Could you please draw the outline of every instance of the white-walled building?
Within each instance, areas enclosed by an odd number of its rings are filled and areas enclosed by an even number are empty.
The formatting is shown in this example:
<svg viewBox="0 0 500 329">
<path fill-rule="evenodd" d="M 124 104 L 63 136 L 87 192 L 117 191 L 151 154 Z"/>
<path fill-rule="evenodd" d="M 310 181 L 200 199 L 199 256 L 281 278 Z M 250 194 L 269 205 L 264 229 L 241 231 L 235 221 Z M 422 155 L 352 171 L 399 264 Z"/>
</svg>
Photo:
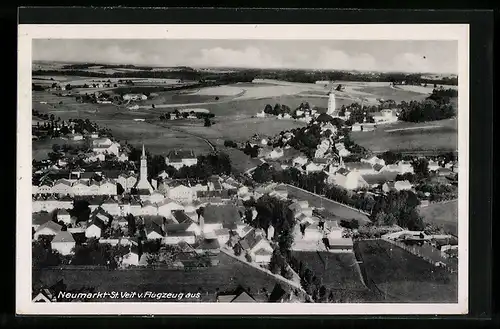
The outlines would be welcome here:
<svg viewBox="0 0 500 329">
<path fill-rule="evenodd" d="M 61 255 L 68 255 L 73 253 L 73 248 L 75 247 L 76 243 L 71 233 L 67 231 L 60 231 L 53 239 L 51 242 L 51 247 L 53 250 L 57 250 Z"/>
<path fill-rule="evenodd" d="M 197 158 L 192 150 L 176 150 L 170 152 L 165 158 L 165 163 L 173 167 L 178 170 L 183 167 L 187 167 L 196 165 L 198 161 Z"/>
</svg>

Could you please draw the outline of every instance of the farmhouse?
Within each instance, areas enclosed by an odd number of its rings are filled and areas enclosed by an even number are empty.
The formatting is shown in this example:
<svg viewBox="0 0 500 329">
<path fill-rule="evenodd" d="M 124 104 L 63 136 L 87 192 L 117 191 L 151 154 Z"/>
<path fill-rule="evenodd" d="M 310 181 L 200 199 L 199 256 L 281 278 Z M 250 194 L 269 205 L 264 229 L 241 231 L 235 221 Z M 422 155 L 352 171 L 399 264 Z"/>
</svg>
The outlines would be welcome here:
<svg viewBox="0 0 500 329">
<path fill-rule="evenodd" d="M 294 166 L 299 167 L 301 167 L 307 164 L 308 160 L 308 158 L 304 156 L 296 156 L 298 157 L 294 158 L 292 162 Z"/>
<path fill-rule="evenodd" d="M 61 230 L 62 226 L 58 224 L 51 220 L 52 221 L 48 221 L 43 224 L 39 225 L 37 230 L 35 231 L 34 235 L 34 239 L 36 240 L 41 236 L 54 236 L 58 234 Z"/>
<path fill-rule="evenodd" d="M 315 162 L 310 162 L 310 163 L 306 165 L 305 170 L 306 170 L 306 174 L 322 171 L 324 169 L 324 165 L 313 163 Z"/>
<path fill-rule="evenodd" d="M 178 170 L 183 167 L 187 167 L 196 165 L 198 161 L 193 151 L 191 150 L 174 150 L 176 151 L 171 151 L 165 158 L 165 163 L 168 165 L 172 166 L 176 169 Z"/>
<path fill-rule="evenodd" d="M 375 122 L 376 123 L 380 124 L 387 123 L 392 123 L 397 121 L 398 117 L 395 111 L 396 110 L 388 109 L 384 109 L 379 112 L 373 114 L 373 118 Z"/>
<path fill-rule="evenodd" d="M 122 266 L 135 266 L 139 265 L 139 261 L 140 257 L 139 253 L 139 249 L 136 245 L 132 245 L 128 254 L 124 255 L 122 261 Z"/>
<path fill-rule="evenodd" d="M 204 254 L 215 255 L 219 253 L 220 253 L 220 245 L 218 239 L 214 237 L 206 237 L 202 239 L 198 242 L 198 243 L 194 245 L 194 248 L 197 254 Z"/>
<path fill-rule="evenodd" d="M 184 210 L 184 206 L 181 205 L 172 200 L 167 198 L 157 204 L 158 214 L 167 218 L 171 217 L 173 211 L 180 210 Z"/>
<path fill-rule="evenodd" d="M 247 234 L 244 238 L 239 241 L 241 248 L 248 253 L 251 257 L 254 262 L 261 264 L 267 264 L 270 262 L 273 251 L 273 249 L 268 240 L 263 236 L 263 232 L 254 229 Z"/>
<path fill-rule="evenodd" d="M 404 181 L 388 182 L 387 182 L 382 186 L 382 190 L 386 193 L 392 191 L 411 190 L 414 186 L 407 180 Z"/>
<path fill-rule="evenodd" d="M 436 171 L 441 168 L 441 167 L 437 161 L 431 160 L 428 163 L 428 170 L 432 172 L 435 171 Z"/>
<path fill-rule="evenodd" d="M 73 205 L 73 200 L 67 196 L 63 197 L 57 198 L 52 195 L 47 196 L 49 197 L 41 196 L 34 196 L 32 203 L 32 212 L 38 212 L 42 211 L 51 212 L 56 209 L 72 209 Z"/>
<path fill-rule="evenodd" d="M 130 100 L 134 101 L 143 100 L 147 100 L 147 96 L 143 94 L 126 94 L 122 96 L 123 100 Z"/>
<path fill-rule="evenodd" d="M 148 240 L 152 240 L 163 239 L 164 235 L 162 227 L 163 225 L 163 217 L 159 216 L 143 216 L 142 218 L 144 226 L 144 229 L 146 236 Z"/>
<path fill-rule="evenodd" d="M 75 240 L 70 232 L 66 231 L 61 231 L 52 239 L 51 244 L 51 246 L 53 250 L 57 250 L 61 255 L 68 255 L 72 253 L 76 243 Z"/>
<path fill-rule="evenodd" d="M 93 147 L 92 150 L 92 151 L 96 153 L 100 153 L 114 155 L 118 156 L 119 154 L 119 149 L 120 145 L 117 143 L 113 143 L 110 145 L 98 145 Z"/>
<path fill-rule="evenodd" d="M 242 230 L 246 225 L 241 221 L 241 217 L 239 212 L 235 205 L 222 205 L 218 206 L 212 205 L 208 205 L 204 208 L 203 213 L 200 217 L 200 228 L 204 234 L 213 233 L 217 230 L 224 228 L 237 231 Z"/>
<path fill-rule="evenodd" d="M 266 155 L 266 158 L 271 159 L 277 159 L 283 157 L 284 153 L 283 149 L 281 148 L 274 148 L 270 153 Z"/>
<path fill-rule="evenodd" d="M 401 174 L 408 173 L 413 173 L 414 171 L 412 166 L 410 162 L 406 161 L 401 161 L 396 164 L 392 165 L 388 165 L 384 167 L 381 171 L 382 172 L 397 172 Z"/>
<path fill-rule="evenodd" d="M 330 122 L 327 123 L 321 126 L 321 132 L 324 132 L 329 131 L 333 134 L 336 134 L 338 129 L 337 128 L 336 126 L 335 126 Z"/>
<path fill-rule="evenodd" d="M 373 166 L 378 165 L 385 166 L 385 160 L 382 159 L 377 157 L 378 156 L 373 156 L 369 157 L 361 159 L 361 162 L 368 163 Z"/>
<path fill-rule="evenodd" d="M 178 184 L 177 186 L 172 187 L 168 189 L 167 194 L 168 198 L 181 203 L 192 203 L 192 202 L 194 198 L 194 193 L 192 189 L 182 184 Z"/>
<path fill-rule="evenodd" d="M 59 209 L 57 212 L 57 220 L 60 221 L 64 222 L 66 225 L 71 223 L 71 218 L 69 212 L 65 209 Z"/>
<path fill-rule="evenodd" d="M 116 180 L 116 183 L 120 184 L 121 186 L 126 192 L 130 192 L 131 189 L 136 185 L 137 181 L 137 175 L 134 173 L 121 173 Z"/>
<path fill-rule="evenodd" d="M 91 220 L 89 220 L 89 223 L 85 231 L 85 237 L 88 238 L 100 238 L 102 235 L 106 227 L 106 224 L 98 217 L 96 217 Z"/>
<path fill-rule="evenodd" d="M 335 174 L 328 176 L 327 180 L 329 184 L 336 184 L 345 188 L 351 190 L 367 187 L 370 185 L 366 182 L 359 171 L 350 171 L 344 168 L 340 168 Z"/>
<path fill-rule="evenodd" d="M 346 169 L 350 170 L 351 171 L 359 172 L 360 175 L 367 175 L 374 174 L 376 173 L 371 164 L 364 162 L 348 162 L 344 164 Z"/>
</svg>

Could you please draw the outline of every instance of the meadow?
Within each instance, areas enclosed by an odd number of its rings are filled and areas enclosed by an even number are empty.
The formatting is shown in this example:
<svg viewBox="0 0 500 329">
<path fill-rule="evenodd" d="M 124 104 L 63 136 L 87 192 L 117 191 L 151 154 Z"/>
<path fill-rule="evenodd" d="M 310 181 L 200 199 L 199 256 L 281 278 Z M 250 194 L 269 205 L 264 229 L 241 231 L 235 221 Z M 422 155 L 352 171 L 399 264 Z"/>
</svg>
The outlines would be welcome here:
<svg viewBox="0 0 500 329">
<path fill-rule="evenodd" d="M 454 151 L 458 149 L 458 134 L 457 123 L 455 119 L 447 119 L 438 121 L 418 123 L 400 122 L 387 125 L 379 125 L 374 131 L 368 132 L 352 132 L 351 137 L 356 143 L 374 152 L 395 151 L 429 150 L 450 151 Z M 436 128 L 428 128 L 433 125 Z"/>
<path fill-rule="evenodd" d="M 90 270 L 54 269 L 33 269 L 32 276 L 34 287 L 52 285 L 62 279 L 68 290 L 79 289 L 85 287 L 95 288 L 95 291 L 106 292 L 116 291 L 121 292 L 135 292 L 139 293 L 149 291 L 161 293 L 165 292 L 180 293 L 194 293 L 201 292 L 202 296 L 201 301 L 215 302 L 215 293 L 235 290 L 240 285 L 256 298 L 263 300 L 266 292 L 270 293 L 278 281 L 271 275 L 247 265 L 242 262 L 220 252 L 218 258 L 220 262 L 217 266 L 202 268 L 195 268 L 183 270 L 167 269 L 149 269 L 106 270 L 94 269 Z M 116 302 L 133 301 L 129 299 L 103 300 Z M 201 300 L 182 300 L 186 302 L 198 302 Z M 152 301 L 168 301 L 166 300 L 149 300 Z"/>
<path fill-rule="evenodd" d="M 443 226 L 445 231 L 458 236 L 458 201 L 454 199 L 454 201 L 432 204 L 428 206 L 419 208 L 420 215 L 424 216 L 424 222 L 434 224 L 439 226 Z"/>
<path fill-rule="evenodd" d="M 380 98 L 387 100 L 391 99 L 398 103 L 402 101 L 408 102 L 412 100 L 420 101 L 426 98 L 427 95 L 409 90 L 404 90 L 389 86 L 365 86 L 367 87 L 362 87 L 358 89 L 360 91 L 364 93 L 373 95 L 373 97 Z"/>
<path fill-rule="evenodd" d="M 362 261 L 362 270 L 365 274 L 365 283 L 380 294 L 388 302 L 408 302 L 447 303 L 458 302 L 458 278 L 456 273 L 452 274 L 441 268 L 436 267 L 420 258 L 400 248 L 382 240 L 366 240 L 355 242 L 355 250 L 357 259 Z"/>
</svg>

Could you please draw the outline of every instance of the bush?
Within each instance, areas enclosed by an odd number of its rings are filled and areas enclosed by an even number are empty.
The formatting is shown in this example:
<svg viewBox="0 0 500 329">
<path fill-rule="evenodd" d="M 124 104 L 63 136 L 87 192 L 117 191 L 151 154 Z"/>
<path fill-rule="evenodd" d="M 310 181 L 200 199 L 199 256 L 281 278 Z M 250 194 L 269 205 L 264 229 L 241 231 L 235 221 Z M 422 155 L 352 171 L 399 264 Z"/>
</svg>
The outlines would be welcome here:
<svg viewBox="0 0 500 329">
<path fill-rule="evenodd" d="M 245 257 L 248 262 L 252 262 L 252 258 L 250 254 L 247 252 L 245 255 Z"/>
<path fill-rule="evenodd" d="M 230 140 L 225 140 L 224 142 L 224 146 L 227 147 L 237 148 L 237 143 L 234 142 Z"/>
</svg>

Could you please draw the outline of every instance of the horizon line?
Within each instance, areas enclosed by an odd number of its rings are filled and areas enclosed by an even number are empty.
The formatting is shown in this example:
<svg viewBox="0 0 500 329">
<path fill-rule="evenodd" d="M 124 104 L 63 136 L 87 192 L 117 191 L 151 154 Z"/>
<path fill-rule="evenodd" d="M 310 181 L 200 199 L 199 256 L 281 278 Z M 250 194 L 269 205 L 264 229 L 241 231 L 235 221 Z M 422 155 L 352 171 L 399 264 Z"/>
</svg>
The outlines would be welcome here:
<svg viewBox="0 0 500 329">
<path fill-rule="evenodd" d="M 364 73 L 393 73 L 416 74 L 423 74 L 446 75 L 459 77 L 457 73 L 443 73 L 431 72 L 409 71 L 388 71 L 368 70 L 333 69 L 300 68 L 284 67 L 275 68 L 277 67 L 229 67 L 218 66 L 212 67 L 206 66 L 184 65 L 163 66 L 155 65 L 138 64 L 130 63 L 104 62 L 75 61 L 53 60 L 46 60 L 40 59 L 38 60 L 33 60 L 32 63 L 41 62 L 61 63 L 68 64 L 81 64 L 104 65 L 114 65 L 118 66 L 123 65 L 131 65 L 137 67 L 166 68 L 181 68 L 204 69 L 221 69 L 256 70 L 290 70 L 313 71 L 355 72 Z"/>
</svg>

